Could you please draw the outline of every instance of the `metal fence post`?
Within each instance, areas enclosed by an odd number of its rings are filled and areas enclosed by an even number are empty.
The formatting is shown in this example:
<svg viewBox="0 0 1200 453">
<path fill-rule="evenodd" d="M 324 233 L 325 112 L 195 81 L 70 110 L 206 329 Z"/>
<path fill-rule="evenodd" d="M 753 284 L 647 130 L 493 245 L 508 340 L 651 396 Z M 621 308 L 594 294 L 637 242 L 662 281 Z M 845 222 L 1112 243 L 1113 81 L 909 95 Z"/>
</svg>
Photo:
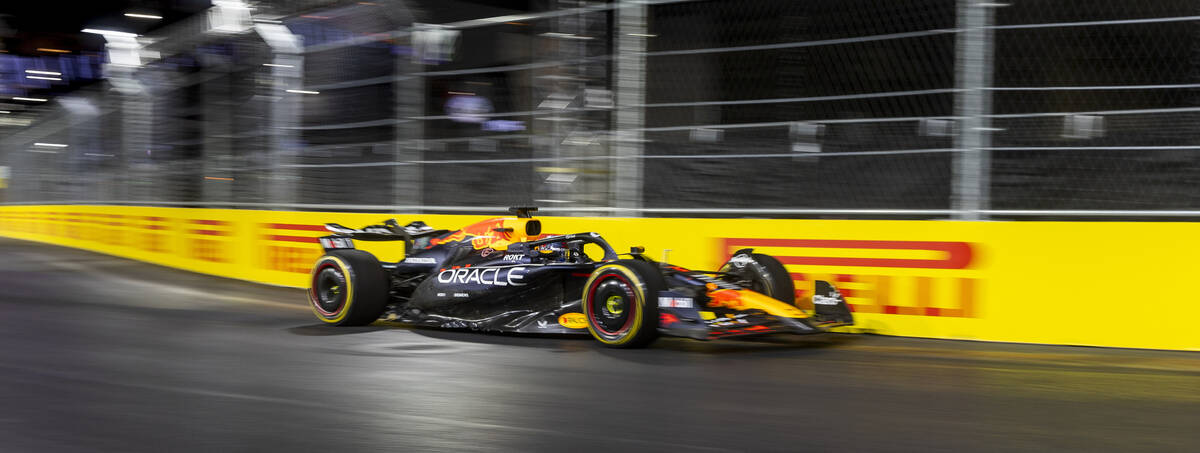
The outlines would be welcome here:
<svg viewBox="0 0 1200 453">
<path fill-rule="evenodd" d="M 952 209 L 956 211 L 954 218 L 961 220 L 983 220 L 987 217 L 981 212 L 989 208 L 991 125 L 991 94 L 986 88 L 990 87 L 992 74 L 993 36 L 991 26 L 994 8 L 1000 4 L 981 3 L 977 0 L 958 0 L 958 32 L 956 48 L 956 75 L 958 91 L 955 98 L 955 115 L 960 119 L 954 145 L 958 149 L 953 168 Z"/>
<path fill-rule="evenodd" d="M 416 119 L 425 115 L 426 89 L 426 81 L 424 77 L 410 74 L 421 72 L 423 67 L 411 58 L 402 55 L 397 57 L 396 68 L 397 81 L 393 83 L 396 122 L 394 144 L 393 190 L 392 203 L 397 206 L 422 206 L 424 202 L 424 167 L 419 164 L 405 164 L 405 162 L 420 161 L 423 157 L 425 145 L 424 140 L 424 122 Z M 409 45 L 413 47 L 413 35 L 409 34 Z M 414 214 L 418 214 L 421 210 L 409 210 Z"/>
<path fill-rule="evenodd" d="M 197 177 L 200 185 L 200 201 L 209 202 L 234 202 L 231 166 L 233 121 L 230 96 L 231 86 L 230 78 L 232 62 L 231 55 L 207 55 L 209 61 L 205 66 L 205 73 L 210 74 L 210 78 L 201 84 L 200 92 L 203 130 L 201 158 L 198 167 L 200 173 Z"/>
<path fill-rule="evenodd" d="M 615 46 L 617 54 L 615 69 L 616 87 L 615 137 L 613 172 L 610 206 L 618 209 L 613 215 L 636 216 L 638 211 L 627 211 L 642 209 L 643 191 L 643 162 L 641 158 L 644 151 L 644 113 L 641 105 L 645 103 L 645 75 L 647 27 L 646 23 L 647 5 L 642 2 L 624 0 L 617 11 Z"/>
<path fill-rule="evenodd" d="M 423 160 L 425 145 L 424 139 L 425 123 L 414 118 L 425 116 L 426 92 L 426 78 L 413 74 L 423 72 L 423 67 L 414 55 L 418 55 L 416 33 L 413 28 L 418 12 L 405 2 L 394 2 L 392 7 L 398 23 L 409 30 L 405 37 L 411 55 L 400 54 L 396 56 L 394 78 L 392 83 L 395 121 L 393 144 L 394 162 L 391 200 L 394 206 L 422 206 L 424 202 L 424 165 L 404 163 Z M 408 212 L 414 214 L 422 213 L 419 208 Z"/>
<path fill-rule="evenodd" d="M 154 125 L 152 111 L 152 105 L 147 92 L 131 94 L 121 94 L 120 99 L 121 131 L 120 148 L 112 150 L 120 166 L 120 188 L 116 195 L 117 200 L 135 200 L 139 201 L 149 199 L 141 187 L 149 177 L 138 170 L 148 164 L 138 162 L 146 160 L 150 143 L 150 134 Z"/>
<path fill-rule="evenodd" d="M 298 53 L 285 53 L 275 49 L 271 69 L 274 89 L 271 95 L 279 98 L 271 106 L 269 145 L 267 151 L 270 170 L 270 176 L 266 182 L 269 203 L 294 203 L 300 201 L 295 199 L 299 176 L 298 171 L 290 166 L 295 163 L 300 142 L 298 129 L 302 107 L 301 95 L 287 93 L 286 90 L 296 90 L 303 89 L 303 56 Z"/>
</svg>

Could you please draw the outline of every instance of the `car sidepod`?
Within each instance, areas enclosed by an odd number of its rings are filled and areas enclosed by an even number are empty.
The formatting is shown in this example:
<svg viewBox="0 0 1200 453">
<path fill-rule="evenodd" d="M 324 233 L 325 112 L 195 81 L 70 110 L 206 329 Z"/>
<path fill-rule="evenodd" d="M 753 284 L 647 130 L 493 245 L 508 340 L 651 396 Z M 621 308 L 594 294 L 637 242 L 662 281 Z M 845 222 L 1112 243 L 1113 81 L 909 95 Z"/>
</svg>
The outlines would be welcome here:
<svg viewBox="0 0 1200 453">
<path fill-rule="evenodd" d="M 579 286 L 595 265 L 572 265 L 506 264 L 502 261 L 476 266 L 456 266 L 439 270 L 417 287 L 403 313 L 398 314 L 399 321 L 446 328 L 465 328 L 477 330 L 528 333 L 587 334 L 586 325 L 582 323 L 577 294 Z"/>
</svg>

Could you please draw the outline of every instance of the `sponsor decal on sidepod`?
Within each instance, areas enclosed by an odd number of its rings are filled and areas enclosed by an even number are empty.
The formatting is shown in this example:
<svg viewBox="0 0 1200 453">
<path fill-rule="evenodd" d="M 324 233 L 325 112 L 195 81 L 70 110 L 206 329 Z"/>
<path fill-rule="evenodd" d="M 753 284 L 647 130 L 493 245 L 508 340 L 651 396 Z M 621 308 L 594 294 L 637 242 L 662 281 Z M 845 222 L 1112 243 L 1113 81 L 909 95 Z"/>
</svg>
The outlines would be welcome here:
<svg viewBox="0 0 1200 453">
<path fill-rule="evenodd" d="M 582 329 L 587 327 L 586 317 L 581 313 L 565 313 L 558 318 L 558 323 L 566 328 L 575 329 Z"/>
<path fill-rule="evenodd" d="M 526 285 L 523 281 L 526 267 L 519 266 L 510 268 L 470 268 L 448 269 L 441 271 L 436 278 L 438 282 L 444 284 L 458 283 L 463 284 L 474 283 L 497 286 L 522 286 Z"/>
<path fill-rule="evenodd" d="M 660 296 L 658 300 L 659 307 L 693 308 L 694 308 L 694 303 L 692 298 L 688 297 L 672 297 Z"/>
</svg>

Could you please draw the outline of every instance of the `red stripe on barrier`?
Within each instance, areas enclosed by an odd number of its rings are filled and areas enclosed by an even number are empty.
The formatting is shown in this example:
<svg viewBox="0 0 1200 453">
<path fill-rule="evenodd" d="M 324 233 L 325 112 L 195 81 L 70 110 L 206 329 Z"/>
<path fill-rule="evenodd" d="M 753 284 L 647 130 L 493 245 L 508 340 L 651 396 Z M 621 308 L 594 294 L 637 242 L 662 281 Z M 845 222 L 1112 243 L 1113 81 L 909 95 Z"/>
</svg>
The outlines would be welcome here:
<svg viewBox="0 0 1200 453">
<path fill-rule="evenodd" d="M 194 224 L 207 225 L 215 225 L 213 226 L 226 225 L 227 222 L 216 220 L 198 220 L 194 219 L 190 222 Z"/>
<path fill-rule="evenodd" d="M 264 226 L 275 229 L 306 231 L 319 231 L 324 232 L 328 230 L 322 225 L 289 224 L 273 223 L 275 224 L 264 224 Z"/>
<path fill-rule="evenodd" d="M 797 256 L 776 256 L 783 264 L 829 266 L 885 267 L 904 268 L 947 269 L 962 269 L 968 267 L 974 254 L 969 243 L 962 242 L 909 241 L 855 240 L 772 239 L 738 238 L 726 238 L 723 253 L 729 253 L 728 248 L 761 247 L 795 247 L 818 248 L 904 250 L 937 251 L 947 253 L 946 259 L 906 259 L 884 258 L 832 257 Z"/>
<path fill-rule="evenodd" d="M 216 236 L 227 236 L 231 234 L 226 231 L 214 230 L 191 230 L 192 233 L 196 234 Z"/>
<path fill-rule="evenodd" d="M 319 243 L 318 238 L 314 237 L 291 236 L 285 235 L 270 235 L 265 237 L 275 241 L 295 242 L 308 243 Z"/>
<path fill-rule="evenodd" d="M 899 259 L 853 258 L 818 257 L 777 257 L 782 264 L 804 265 L 837 266 L 872 267 L 915 268 L 942 269 L 959 269 L 963 267 L 950 263 L 927 260 Z"/>
</svg>

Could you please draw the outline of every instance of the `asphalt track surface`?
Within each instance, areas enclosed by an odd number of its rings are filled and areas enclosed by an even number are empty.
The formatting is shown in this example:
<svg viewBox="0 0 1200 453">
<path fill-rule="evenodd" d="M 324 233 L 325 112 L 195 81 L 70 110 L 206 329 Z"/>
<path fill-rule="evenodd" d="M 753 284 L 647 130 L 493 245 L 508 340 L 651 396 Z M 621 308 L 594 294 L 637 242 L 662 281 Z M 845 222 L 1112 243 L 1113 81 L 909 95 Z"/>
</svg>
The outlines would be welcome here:
<svg viewBox="0 0 1200 453">
<path fill-rule="evenodd" d="M 327 451 L 951 451 L 1200 451 L 1200 357 L 1198 353 L 998 344 L 849 335 L 716 342 L 664 339 L 645 350 L 609 350 L 587 339 L 495 335 L 390 326 L 331 328 L 316 324 L 301 292 L 200 275 L 64 248 L 0 238 L 0 452 Z"/>
</svg>

